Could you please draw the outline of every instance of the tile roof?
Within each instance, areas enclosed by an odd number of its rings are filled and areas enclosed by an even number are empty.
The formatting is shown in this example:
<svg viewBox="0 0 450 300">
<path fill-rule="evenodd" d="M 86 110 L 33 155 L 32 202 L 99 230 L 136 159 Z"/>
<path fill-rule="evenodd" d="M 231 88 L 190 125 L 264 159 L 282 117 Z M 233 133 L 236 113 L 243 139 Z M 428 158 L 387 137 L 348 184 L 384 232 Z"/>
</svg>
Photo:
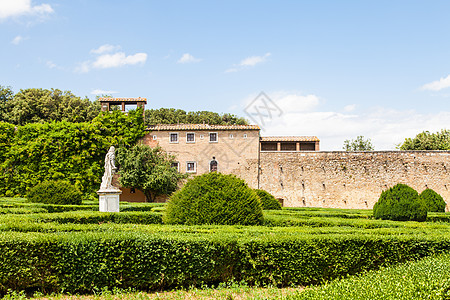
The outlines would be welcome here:
<svg viewBox="0 0 450 300">
<path fill-rule="evenodd" d="M 198 124 L 160 124 L 156 125 L 151 125 L 147 127 L 146 131 L 174 131 L 181 130 L 179 131 L 192 130 L 248 130 L 260 130 L 260 127 L 257 125 L 220 125 Z"/>
<path fill-rule="evenodd" d="M 139 98 L 117 98 L 107 97 L 106 97 L 99 98 L 99 101 L 102 102 L 143 102 L 147 103 L 147 99 L 145 98 L 137 97 Z"/>
<path fill-rule="evenodd" d="M 267 137 L 261 137 L 260 140 L 262 142 L 282 142 L 286 141 L 293 142 L 319 142 L 320 140 L 315 136 L 271 136 Z"/>
</svg>

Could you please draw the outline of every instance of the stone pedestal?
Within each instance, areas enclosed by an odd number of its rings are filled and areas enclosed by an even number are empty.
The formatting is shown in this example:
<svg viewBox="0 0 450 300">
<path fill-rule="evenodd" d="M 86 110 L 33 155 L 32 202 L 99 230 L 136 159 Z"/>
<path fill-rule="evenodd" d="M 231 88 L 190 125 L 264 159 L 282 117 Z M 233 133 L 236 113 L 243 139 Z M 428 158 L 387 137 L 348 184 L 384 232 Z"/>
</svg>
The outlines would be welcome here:
<svg viewBox="0 0 450 300">
<path fill-rule="evenodd" d="M 118 190 L 100 190 L 96 192 L 99 196 L 99 211 L 102 212 L 119 212 L 119 208 L 120 194 L 122 194 L 122 190 L 116 189 Z"/>
</svg>

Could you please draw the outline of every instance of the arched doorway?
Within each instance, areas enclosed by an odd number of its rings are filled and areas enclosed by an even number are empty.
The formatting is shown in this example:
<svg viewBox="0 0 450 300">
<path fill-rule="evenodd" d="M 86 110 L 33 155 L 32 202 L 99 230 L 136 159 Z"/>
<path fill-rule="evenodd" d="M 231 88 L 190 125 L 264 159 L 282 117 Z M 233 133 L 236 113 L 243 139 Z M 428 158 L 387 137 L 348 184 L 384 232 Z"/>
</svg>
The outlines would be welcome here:
<svg viewBox="0 0 450 300">
<path fill-rule="evenodd" d="M 218 163 L 215 159 L 215 158 L 214 156 L 210 162 L 209 167 L 209 171 L 212 172 L 217 172 L 218 168 Z"/>
</svg>

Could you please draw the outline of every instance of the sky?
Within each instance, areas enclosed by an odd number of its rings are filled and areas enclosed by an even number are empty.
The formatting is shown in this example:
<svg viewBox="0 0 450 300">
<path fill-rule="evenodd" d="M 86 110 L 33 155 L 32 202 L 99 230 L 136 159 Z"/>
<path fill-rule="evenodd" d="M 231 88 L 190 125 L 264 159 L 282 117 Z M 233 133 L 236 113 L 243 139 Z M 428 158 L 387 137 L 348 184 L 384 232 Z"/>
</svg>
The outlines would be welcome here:
<svg viewBox="0 0 450 300">
<path fill-rule="evenodd" d="M 406 139 L 426 130 L 434 132 L 450 128 L 450 1 L 380 0 L 375 1 L 273 0 L 206 1 L 94 0 L 0 0 L 0 85 L 11 87 L 15 93 L 28 88 L 58 89 L 95 100 L 96 96 L 105 94 L 117 97 L 147 97 L 147 109 L 164 107 L 194 111 L 205 110 L 238 115 L 261 127 L 261 136 L 318 136 L 322 150 L 342 150 L 344 142 L 361 135 L 371 140 L 376 150 L 391 150 Z"/>
</svg>

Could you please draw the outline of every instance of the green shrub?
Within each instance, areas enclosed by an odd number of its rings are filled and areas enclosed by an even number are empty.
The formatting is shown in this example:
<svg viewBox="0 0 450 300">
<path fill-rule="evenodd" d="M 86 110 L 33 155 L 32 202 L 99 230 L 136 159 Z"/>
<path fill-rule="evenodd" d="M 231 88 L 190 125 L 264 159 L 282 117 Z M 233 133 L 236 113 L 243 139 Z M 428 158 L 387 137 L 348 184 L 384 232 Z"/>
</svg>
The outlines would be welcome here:
<svg viewBox="0 0 450 300">
<path fill-rule="evenodd" d="M 278 200 L 272 195 L 266 191 L 264 190 L 259 189 L 255 189 L 255 191 L 259 197 L 261 201 L 262 207 L 265 210 L 281 210 L 281 206 Z"/>
<path fill-rule="evenodd" d="M 60 180 L 58 181 L 45 181 L 37 185 L 31 189 L 27 196 L 28 202 L 41 203 L 51 204 L 70 205 L 77 205 L 81 204 L 83 195 L 76 187 L 69 182 L 64 180 Z"/>
<path fill-rule="evenodd" d="M 249 225 L 257 225 L 262 223 L 263 217 L 261 203 L 256 193 L 242 180 L 233 175 L 224 175 L 217 172 L 212 172 L 194 178 L 186 183 L 186 185 L 179 191 L 172 195 L 168 203 L 164 218 L 164 222 L 170 224 L 185 224 L 189 225 L 200 224 L 217 224 L 230 225 L 234 224 Z"/>
<path fill-rule="evenodd" d="M 441 196 L 433 190 L 426 188 L 420 195 L 420 196 L 425 202 L 427 209 L 428 212 L 445 212 L 446 203 L 445 202 L 442 196 Z"/>
<path fill-rule="evenodd" d="M 400 299 L 405 300 L 414 300 L 418 299 L 439 300 L 450 299 L 450 256 L 446 255 L 441 255 L 436 257 L 427 258 L 414 262 L 409 262 L 405 264 L 381 268 L 380 270 L 368 272 L 360 276 L 354 276 L 334 281 L 324 285 L 302 291 L 297 295 L 287 298 L 293 300 L 318 300 L 341 299 L 363 300 L 370 299 L 396 300 Z"/>
<path fill-rule="evenodd" d="M 374 217 L 378 219 L 383 219 L 401 221 L 425 221 L 427 216 L 427 212 L 425 204 L 414 189 L 404 184 L 398 184 L 387 190 L 382 192 L 378 201 L 373 208 Z"/>
</svg>

